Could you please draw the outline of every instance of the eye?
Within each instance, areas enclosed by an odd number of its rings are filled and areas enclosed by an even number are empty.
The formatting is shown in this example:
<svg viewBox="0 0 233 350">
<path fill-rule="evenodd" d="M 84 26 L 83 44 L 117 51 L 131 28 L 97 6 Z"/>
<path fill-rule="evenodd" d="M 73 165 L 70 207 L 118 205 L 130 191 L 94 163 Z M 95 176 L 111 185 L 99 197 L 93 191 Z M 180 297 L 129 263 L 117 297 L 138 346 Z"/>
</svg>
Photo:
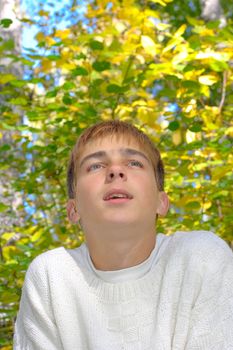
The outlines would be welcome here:
<svg viewBox="0 0 233 350">
<path fill-rule="evenodd" d="M 132 167 L 136 167 L 143 168 L 143 163 L 137 160 L 130 160 L 128 163 L 129 166 Z"/>
<path fill-rule="evenodd" d="M 96 171 L 102 168 L 103 168 L 103 164 L 99 163 L 93 163 L 95 164 L 90 164 L 92 165 L 88 166 L 87 171 L 89 172 Z"/>
</svg>

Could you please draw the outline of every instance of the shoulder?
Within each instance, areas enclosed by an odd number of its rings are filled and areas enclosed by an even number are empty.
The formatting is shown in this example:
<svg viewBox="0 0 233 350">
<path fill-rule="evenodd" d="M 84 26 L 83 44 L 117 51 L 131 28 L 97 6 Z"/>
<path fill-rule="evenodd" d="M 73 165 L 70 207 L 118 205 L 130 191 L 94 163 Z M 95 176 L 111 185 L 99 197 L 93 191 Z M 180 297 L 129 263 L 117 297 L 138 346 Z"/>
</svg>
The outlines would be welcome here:
<svg viewBox="0 0 233 350">
<path fill-rule="evenodd" d="M 54 263 L 58 261 L 60 261 L 60 259 L 65 257 L 65 250 L 63 247 L 59 247 L 45 252 L 40 254 L 32 260 L 32 261 L 29 267 L 32 269 L 37 267 L 40 266 L 46 265 L 50 263 Z"/>
<path fill-rule="evenodd" d="M 68 270 L 71 274 L 72 270 L 77 272 L 84 262 L 84 257 L 86 249 L 84 244 L 79 247 L 75 249 L 70 250 L 63 247 L 56 248 L 43 253 L 37 256 L 31 263 L 28 268 L 27 275 L 34 276 L 38 277 L 38 274 L 56 275 L 63 274 L 67 274 Z"/>
<path fill-rule="evenodd" d="M 26 273 L 26 280 L 30 279 L 36 281 L 40 280 L 41 279 L 39 278 L 44 279 L 52 273 L 56 272 L 59 273 L 62 269 L 66 268 L 67 271 L 67 265 L 71 264 L 70 259 L 71 259 L 69 255 L 64 247 L 60 247 L 48 251 L 41 254 L 34 258 L 30 264 Z"/>
<path fill-rule="evenodd" d="M 225 249 L 230 250 L 226 242 L 215 234 L 209 231 L 204 231 L 199 230 L 201 231 L 188 231 L 190 232 L 181 231 L 175 232 L 173 236 L 173 241 L 178 244 L 178 243 L 182 245 L 189 246 L 195 248 L 196 246 L 200 248 L 200 247 L 207 248 L 214 247 L 218 247 L 225 250 Z"/>
<path fill-rule="evenodd" d="M 191 231 L 189 232 L 177 232 L 173 235 L 171 240 L 172 246 L 173 251 L 176 256 L 179 255 L 188 265 L 192 264 L 198 267 L 199 266 L 203 268 L 210 268 L 214 270 L 218 269 L 222 266 L 229 264 L 233 265 L 233 253 L 229 246 L 227 245 L 225 241 L 212 232 L 206 231 Z"/>
</svg>

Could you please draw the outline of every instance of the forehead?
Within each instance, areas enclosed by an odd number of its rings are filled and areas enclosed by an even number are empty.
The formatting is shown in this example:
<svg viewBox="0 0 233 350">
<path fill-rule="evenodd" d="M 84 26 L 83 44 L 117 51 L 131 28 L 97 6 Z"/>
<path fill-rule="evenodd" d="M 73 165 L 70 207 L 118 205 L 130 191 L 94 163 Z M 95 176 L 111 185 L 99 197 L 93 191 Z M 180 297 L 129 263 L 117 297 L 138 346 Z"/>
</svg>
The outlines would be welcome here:
<svg viewBox="0 0 233 350">
<path fill-rule="evenodd" d="M 90 153 L 96 152 L 100 150 L 102 150 L 108 152 L 119 150 L 123 148 L 131 148 L 142 152 L 146 154 L 147 154 L 146 148 L 142 146 L 144 145 L 140 145 L 139 141 L 135 139 L 135 138 L 131 136 L 117 135 L 109 135 L 111 136 L 106 136 L 92 140 L 88 141 L 88 143 L 82 147 L 80 154 L 79 159 L 82 158 Z"/>
</svg>

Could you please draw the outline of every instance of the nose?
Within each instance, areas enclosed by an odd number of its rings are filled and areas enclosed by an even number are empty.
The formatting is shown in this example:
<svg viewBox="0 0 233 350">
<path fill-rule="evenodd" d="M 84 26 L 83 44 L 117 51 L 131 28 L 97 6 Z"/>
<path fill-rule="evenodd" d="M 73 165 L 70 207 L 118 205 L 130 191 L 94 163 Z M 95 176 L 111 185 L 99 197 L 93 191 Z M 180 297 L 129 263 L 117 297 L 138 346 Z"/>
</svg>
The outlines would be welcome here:
<svg viewBox="0 0 233 350">
<path fill-rule="evenodd" d="M 106 175 L 106 180 L 108 183 L 111 182 L 115 181 L 117 179 L 124 181 L 127 179 L 125 170 L 120 166 L 113 166 L 109 168 Z"/>
</svg>

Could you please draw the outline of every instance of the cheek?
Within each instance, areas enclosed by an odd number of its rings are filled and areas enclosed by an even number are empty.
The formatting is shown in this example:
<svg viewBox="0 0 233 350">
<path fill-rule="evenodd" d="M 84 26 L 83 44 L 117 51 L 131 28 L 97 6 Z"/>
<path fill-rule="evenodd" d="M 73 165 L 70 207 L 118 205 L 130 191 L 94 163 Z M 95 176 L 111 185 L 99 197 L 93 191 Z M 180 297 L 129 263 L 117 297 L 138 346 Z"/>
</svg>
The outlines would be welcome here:
<svg viewBox="0 0 233 350">
<path fill-rule="evenodd" d="M 146 202 L 152 207 L 157 207 L 158 202 L 159 200 L 158 195 L 158 191 L 155 179 L 151 178 L 153 179 L 146 179 L 148 180 L 144 182 L 144 186 L 141 187 L 142 191 L 142 194 Z"/>
<path fill-rule="evenodd" d="M 99 189 L 98 191 L 100 181 L 99 181 L 98 177 L 95 176 L 95 178 L 91 178 L 83 180 L 81 178 L 77 183 L 77 192 L 76 190 L 77 200 L 78 206 L 85 209 L 86 207 L 88 208 L 94 204 L 96 203 L 96 198 L 98 197 Z"/>
</svg>

